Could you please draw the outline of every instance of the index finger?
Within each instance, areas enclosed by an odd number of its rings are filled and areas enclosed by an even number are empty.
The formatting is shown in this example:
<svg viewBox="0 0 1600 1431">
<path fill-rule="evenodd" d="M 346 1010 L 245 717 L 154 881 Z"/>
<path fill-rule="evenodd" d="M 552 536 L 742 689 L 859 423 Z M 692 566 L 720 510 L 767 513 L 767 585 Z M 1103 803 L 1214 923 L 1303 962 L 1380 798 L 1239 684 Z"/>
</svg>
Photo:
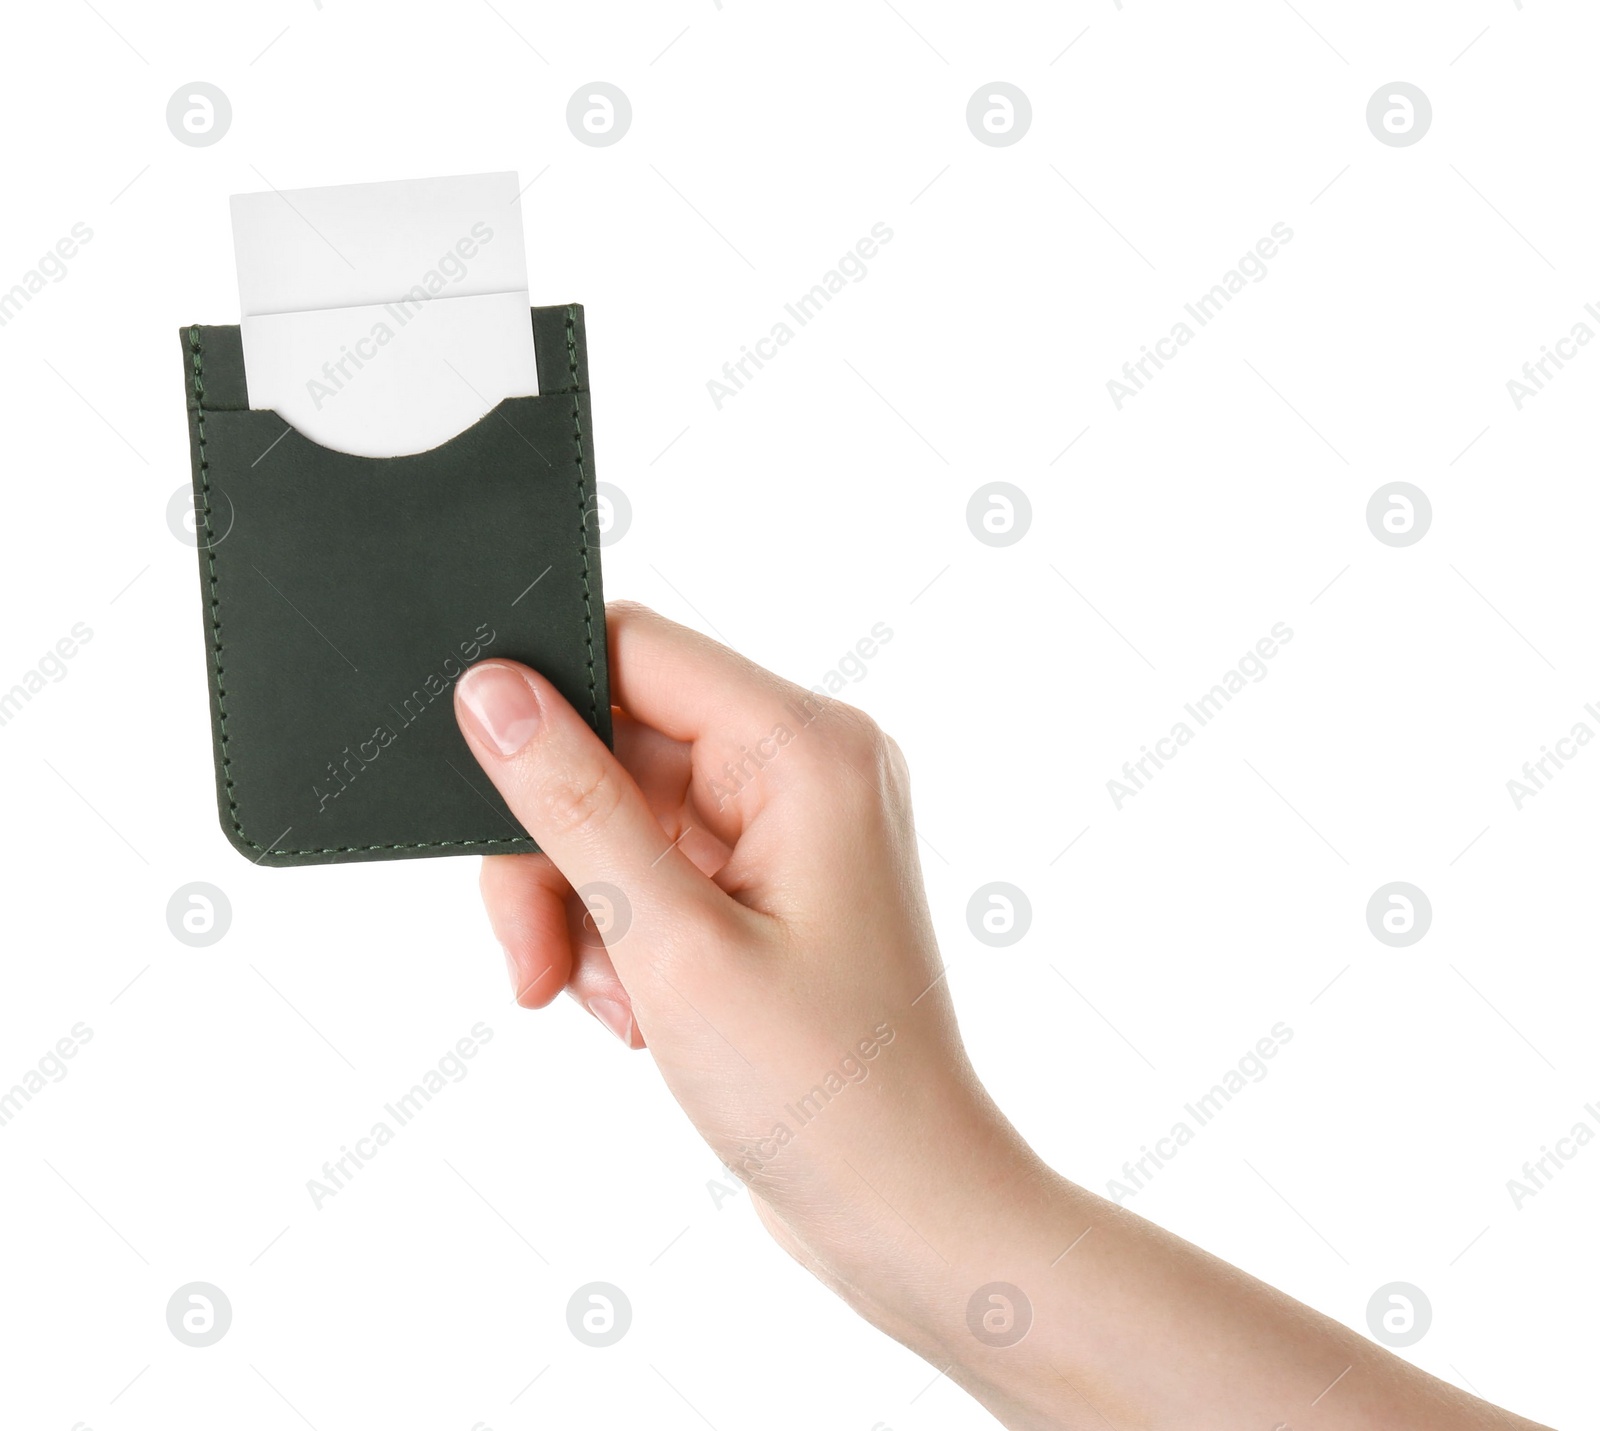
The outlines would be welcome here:
<svg viewBox="0 0 1600 1431">
<path fill-rule="evenodd" d="M 729 738 L 728 729 L 776 717 L 785 705 L 808 693 L 713 639 L 672 621 L 636 602 L 607 603 L 606 615 L 612 661 L 610 675 L 613 701 L 636 719 L 682 742 L 693 743 Z"/>
</svg>

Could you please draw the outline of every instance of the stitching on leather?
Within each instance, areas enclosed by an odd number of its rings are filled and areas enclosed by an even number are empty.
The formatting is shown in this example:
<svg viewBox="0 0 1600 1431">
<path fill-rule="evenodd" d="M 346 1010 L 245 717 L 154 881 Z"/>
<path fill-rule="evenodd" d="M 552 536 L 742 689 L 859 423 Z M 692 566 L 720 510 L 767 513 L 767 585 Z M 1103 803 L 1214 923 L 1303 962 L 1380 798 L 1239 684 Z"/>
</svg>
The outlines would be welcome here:
<svg viewBox="0 0 1600 1431">
<path fill-rule="evenodd" d="M 591 725 L 598 728 L 598 721 L 589 566 L 585 494 L 586 481 L 583 459 L 575 338 L 576 306 L 568 305 L 565 317 L 565 331 L 572 388 L 572 411 L 580 527 L 580 555 L 582 562 L 582 571 L 591 720 Z"/>
<path fill-rule="evenodd" d="M 530 836 L 316 848 L 280 849 L 261 845 L 249 837 L 240 824 L 230 771 L 231 762 L 228 752 L 226 695 L 223 678 L 219 585 L 212 536 L 210 496 L 204 418 L 203 352 L 198 325 L 189 329 L 196 411 L 197 444 L 211 611 L 211 644 L 217 680 L 220 743 L 223 774 L 232 828 L 247 847 L 280 856 L 370 852 L 382 850 L 418 850 L 436 848 L 505 845 L 536 848 L 536 843 Z M 586 612 L 587 608 L 587 570 L 585 566 Z M 593 697 L 591 640 L 591 703 Z M 580 481 L 580 518 L 583 507 Z M 571 345 L 569 309 L 569 351 Z M 573 373 L 576 382 L 575 359 Z"/>
<path fill-rule="evenodd" d="M 189 335 L 192 357 L 193 381 L 196 403 L 198 465 L 200 477 L 202 515 L 205 531 L 211 625 L 211 641 L 218 693 L 223 775 L 232 824 L 242 838 L 246 838 L 239 824 L 227 751 L 226 702 L 220 633 L 220 612 L 215 553 L 212 543 L 211 507 L 206 449 L 203 371 L 203 359 L 199 328 L 192 325 Z"/>
</svg>

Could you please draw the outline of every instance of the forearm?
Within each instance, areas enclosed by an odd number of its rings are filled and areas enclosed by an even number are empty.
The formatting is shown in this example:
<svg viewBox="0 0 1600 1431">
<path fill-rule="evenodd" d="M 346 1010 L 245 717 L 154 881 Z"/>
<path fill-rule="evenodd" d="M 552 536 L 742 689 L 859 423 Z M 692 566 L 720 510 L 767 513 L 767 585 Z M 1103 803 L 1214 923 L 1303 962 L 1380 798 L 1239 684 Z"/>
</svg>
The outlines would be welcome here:
<svg viewBox="0 0 1600 1431">
<path fill-rule="evenodd" d="M 922 1221 L 921 1236 L 900 1241 L 916 1267 L 894 1266 L 883 1293 L 867 1285 L 847 1294 L 861 1312 L 969 1391 L 1012 1431 L 1134 1431 L 1268 1431 L 1314 1425 L 1322 1431 L 1377 1431 L 1403 1424 L 1410 1431 L 1530 1431 L 1536 1424 L 1497 1409 L 1421 1371 L 1339 1324 L 1128 1211 L 1069 1183 L 1042 1165 L 1008 1128 L 987 1134 L 985 1145 L 947 1153 L 946 1174 L 955 1197 L 937 1191 L 906 1214 Z"/>
</svg>

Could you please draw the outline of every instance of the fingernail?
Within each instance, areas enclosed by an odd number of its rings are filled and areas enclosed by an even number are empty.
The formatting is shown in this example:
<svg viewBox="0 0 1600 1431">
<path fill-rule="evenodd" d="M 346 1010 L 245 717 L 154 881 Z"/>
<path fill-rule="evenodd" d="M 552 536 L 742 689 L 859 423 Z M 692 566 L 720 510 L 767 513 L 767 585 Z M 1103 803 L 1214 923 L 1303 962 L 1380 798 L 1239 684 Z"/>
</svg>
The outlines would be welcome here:
<svg viewBox="0 0 1600 1431">
<path fill-rule="evenodd" d="M 507 970 L 513 993 L 514 999 L 518 998 L 522 991 L 522 976 L 517 963 L 508 946 L 502 944 L 502 948 L 505 958 Z"/>
<path fill-rule="evenodd" d="M 513 756 L 526 745 L 537 729 L 541 714 L 537 696 L 521 674 L 505 666 L 490 664 L 470 668 L 457 683 L 459 701 L 481 739 L 505 757 Z"/>
<path fill-rule="evenodd" d="M 632 1047 L 633 1021 L 630 1007 L 618 1001 L 607 997 L 594 997 L 587 1001 L 587 1007 L 592 1014 L 626 1045 Z"/>
</svg>

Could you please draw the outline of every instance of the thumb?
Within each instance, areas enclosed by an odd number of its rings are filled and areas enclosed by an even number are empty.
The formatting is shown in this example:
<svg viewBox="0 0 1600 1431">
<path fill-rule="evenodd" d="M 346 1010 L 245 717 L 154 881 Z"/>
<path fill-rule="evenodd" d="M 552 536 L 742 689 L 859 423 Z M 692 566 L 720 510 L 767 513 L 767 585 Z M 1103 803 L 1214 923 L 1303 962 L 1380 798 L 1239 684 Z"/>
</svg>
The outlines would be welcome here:
<svg viewBox="0 0 1600 1431">
<path fill-rule="evenodd" d="M 522 664 L 496 659 L 471 667 L 455 685 L 455 711 L 464 739 L 516 817 L 587 904 L 591 887 L 596 897 L 613 901 L 620 890 L 633 917 L 658 915 L 687 904 L 702 905 L 722 893 L 666 836 L 635 781 L 584 720 L 546 679 Z"/>
</svg>

